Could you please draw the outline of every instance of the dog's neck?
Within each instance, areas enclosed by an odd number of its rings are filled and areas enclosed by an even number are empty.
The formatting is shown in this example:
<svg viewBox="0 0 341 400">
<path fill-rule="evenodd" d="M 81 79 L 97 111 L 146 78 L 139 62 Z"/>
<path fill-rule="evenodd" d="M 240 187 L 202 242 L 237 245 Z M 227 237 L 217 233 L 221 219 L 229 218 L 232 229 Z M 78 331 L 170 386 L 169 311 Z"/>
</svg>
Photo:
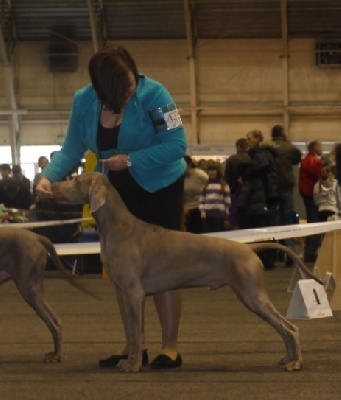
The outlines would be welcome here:
<svg viewBox="0 0 341 400">
<path fill-rule="evenodd" d="M 126 232 L 130 230 L 130 226 L 131 227 L 135 226 L 137 218 L 129 211 L 118 193 L 109 182 L 106 186 L 105 204 L 95 212 L 93 214 L 100 236 L 105 236 L 108 231 L 112 232 L 114 231 L 117 238 L 125 236 Z"/>
</svg>

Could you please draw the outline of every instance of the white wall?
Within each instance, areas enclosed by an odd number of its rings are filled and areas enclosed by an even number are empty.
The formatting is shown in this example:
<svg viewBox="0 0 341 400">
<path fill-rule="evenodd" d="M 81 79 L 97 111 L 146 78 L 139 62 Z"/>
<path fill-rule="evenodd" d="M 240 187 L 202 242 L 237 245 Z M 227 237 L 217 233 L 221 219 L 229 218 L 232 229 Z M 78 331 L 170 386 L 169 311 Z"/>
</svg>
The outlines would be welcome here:
<svg viewBox="0 0 341 400">
<path fill-rule="evenodd" d="M 197 43 L 197 74 L 199 105 L 207 107 L 199 113 L 199 135 L 202 144 L 230 144 L 250 130 L 256 128 L 261 129 L 267 136 L 272 125 L 283 122 L 283 75 L 280 40 L 208 40 Z M 15 51 L 14 65 L 15 89 L 18 108 L 30 110 L 23 118 L 20 130 L 22 144 L 60 144 L 67 127 L 67 117 L 74 91 L 88 83 L 87 63 L 93 51 L 92 42 L 79 42 L 78 73 L 51 73 L 48 68 L 47 43 L 19 43 Z M 289 136 L 294 141 L 307 141 L 318 138 L 324 141 L 338 141 L 340 136 L 340 112 L 336 113 L 334 109 L 341 110 L 341 69 L 323 69 L 315 67 L 314 41 L 309 39 L 289 41 L 289 102 L 291 107 Z M 181 111 L 189 144 L 195 143 L 195 138 L 191 130 L 189 72 L 187 56 L 187 42 L 182 40 L 174 41 L 138 41 L 122 42 L 131 52 L 136 60 L 140 71 L 164 83 L 173 95 Z M 9 144 L 9 126 L 3 120 L 0 124 L 0 145 Z M 1 84 L 0 89 L 0 108 L 7 109 L 5 85 Z M 54 118 L 54 123 L 42 121 Z M 39 115 L 32 110 L 43 110 Z"/>
</svg>

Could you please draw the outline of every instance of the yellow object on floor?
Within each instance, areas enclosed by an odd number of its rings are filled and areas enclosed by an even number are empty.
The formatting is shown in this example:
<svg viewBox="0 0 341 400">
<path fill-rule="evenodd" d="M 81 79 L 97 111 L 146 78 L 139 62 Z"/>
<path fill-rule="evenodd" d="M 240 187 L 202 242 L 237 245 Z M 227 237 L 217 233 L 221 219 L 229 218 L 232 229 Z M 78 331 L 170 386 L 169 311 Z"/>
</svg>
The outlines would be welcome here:
<svg viewBox="0 0 341 400">
<path fill-rule="evenodd" d="M 105 269 L 106 268 L 102 268 L 102 279 L 106 280 L 110 280 L 110 278 Z"/>
</svg>

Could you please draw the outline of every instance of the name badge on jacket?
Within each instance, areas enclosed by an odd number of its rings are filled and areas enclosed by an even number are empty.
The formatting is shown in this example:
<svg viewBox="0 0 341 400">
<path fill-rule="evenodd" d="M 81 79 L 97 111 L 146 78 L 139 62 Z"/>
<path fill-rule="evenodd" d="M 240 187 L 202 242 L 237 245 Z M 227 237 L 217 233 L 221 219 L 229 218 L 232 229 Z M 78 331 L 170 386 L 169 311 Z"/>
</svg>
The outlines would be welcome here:
<svg viewBox="0 0 341 400">
<path fill-rule="evenodd" d="M 148 112 L 150 116 L 157 133 L 160 133 L 174 129 L 182 125 L 181 118 L 174 102 L 165 106 L 157 108 Z"/>
</svg>

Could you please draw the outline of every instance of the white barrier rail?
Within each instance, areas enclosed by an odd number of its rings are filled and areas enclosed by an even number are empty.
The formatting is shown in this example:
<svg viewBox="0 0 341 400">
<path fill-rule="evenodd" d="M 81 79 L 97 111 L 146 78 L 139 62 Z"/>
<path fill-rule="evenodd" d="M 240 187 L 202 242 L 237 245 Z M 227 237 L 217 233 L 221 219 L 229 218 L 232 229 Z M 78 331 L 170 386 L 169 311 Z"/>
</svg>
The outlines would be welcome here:
<svg viewBox="0 0 341 400">
<path fill-rule="evenodd" d="M 298 224 L 251 229 L 237 230 L 203 234 L 203 235 L 216 237 L 246 243 L 250 243 L 260 241 L 273 240 L 279 240 L 288 238 L 299 237 L 341 230 L 341 219 L 340 220 L 332 221 L 318 223 Z M 100 254 L 100 245 L 98 241 L 97 242 L 75 243 L 69 243 L 55 244 L 58 255 L 93 254 Z M 8 226 L 27 229 L 39 227 L 52 226 L 75 223 L 92 220 L 92 218 L 78 218 L 80 219 L 47 221 L 41 222 L 18 223 L 6 224 L 0 224 L 0 228 Z"/>
<path fill-rule="evenodd" d="M 10 227 L 26 229 L 40 228 L 41 227 L 56 226 L 66 224 L 71 224 L 83 222 L 88 221 L 93 221 L 93 218 L 76 218 L 78 219 L 58 220 L 44 221 L 34 222 L 12 223 L 0 223 L 0 229 L 3 228 Z"/>
<path fill-rule="evenodd" d="M 245 243 L 250 243 L 258 241 L 274 240 L 279 240 L 296 237 L 301 237 L 335 231 L 341 230 L 341 220 L 335 220 L 337 221 L 332 221 L 316 223 L 298 224 L 251 229 L 238 230 L 214 233 L 208 233 L 204 235 L 227 239 Z"/>
</svg>

